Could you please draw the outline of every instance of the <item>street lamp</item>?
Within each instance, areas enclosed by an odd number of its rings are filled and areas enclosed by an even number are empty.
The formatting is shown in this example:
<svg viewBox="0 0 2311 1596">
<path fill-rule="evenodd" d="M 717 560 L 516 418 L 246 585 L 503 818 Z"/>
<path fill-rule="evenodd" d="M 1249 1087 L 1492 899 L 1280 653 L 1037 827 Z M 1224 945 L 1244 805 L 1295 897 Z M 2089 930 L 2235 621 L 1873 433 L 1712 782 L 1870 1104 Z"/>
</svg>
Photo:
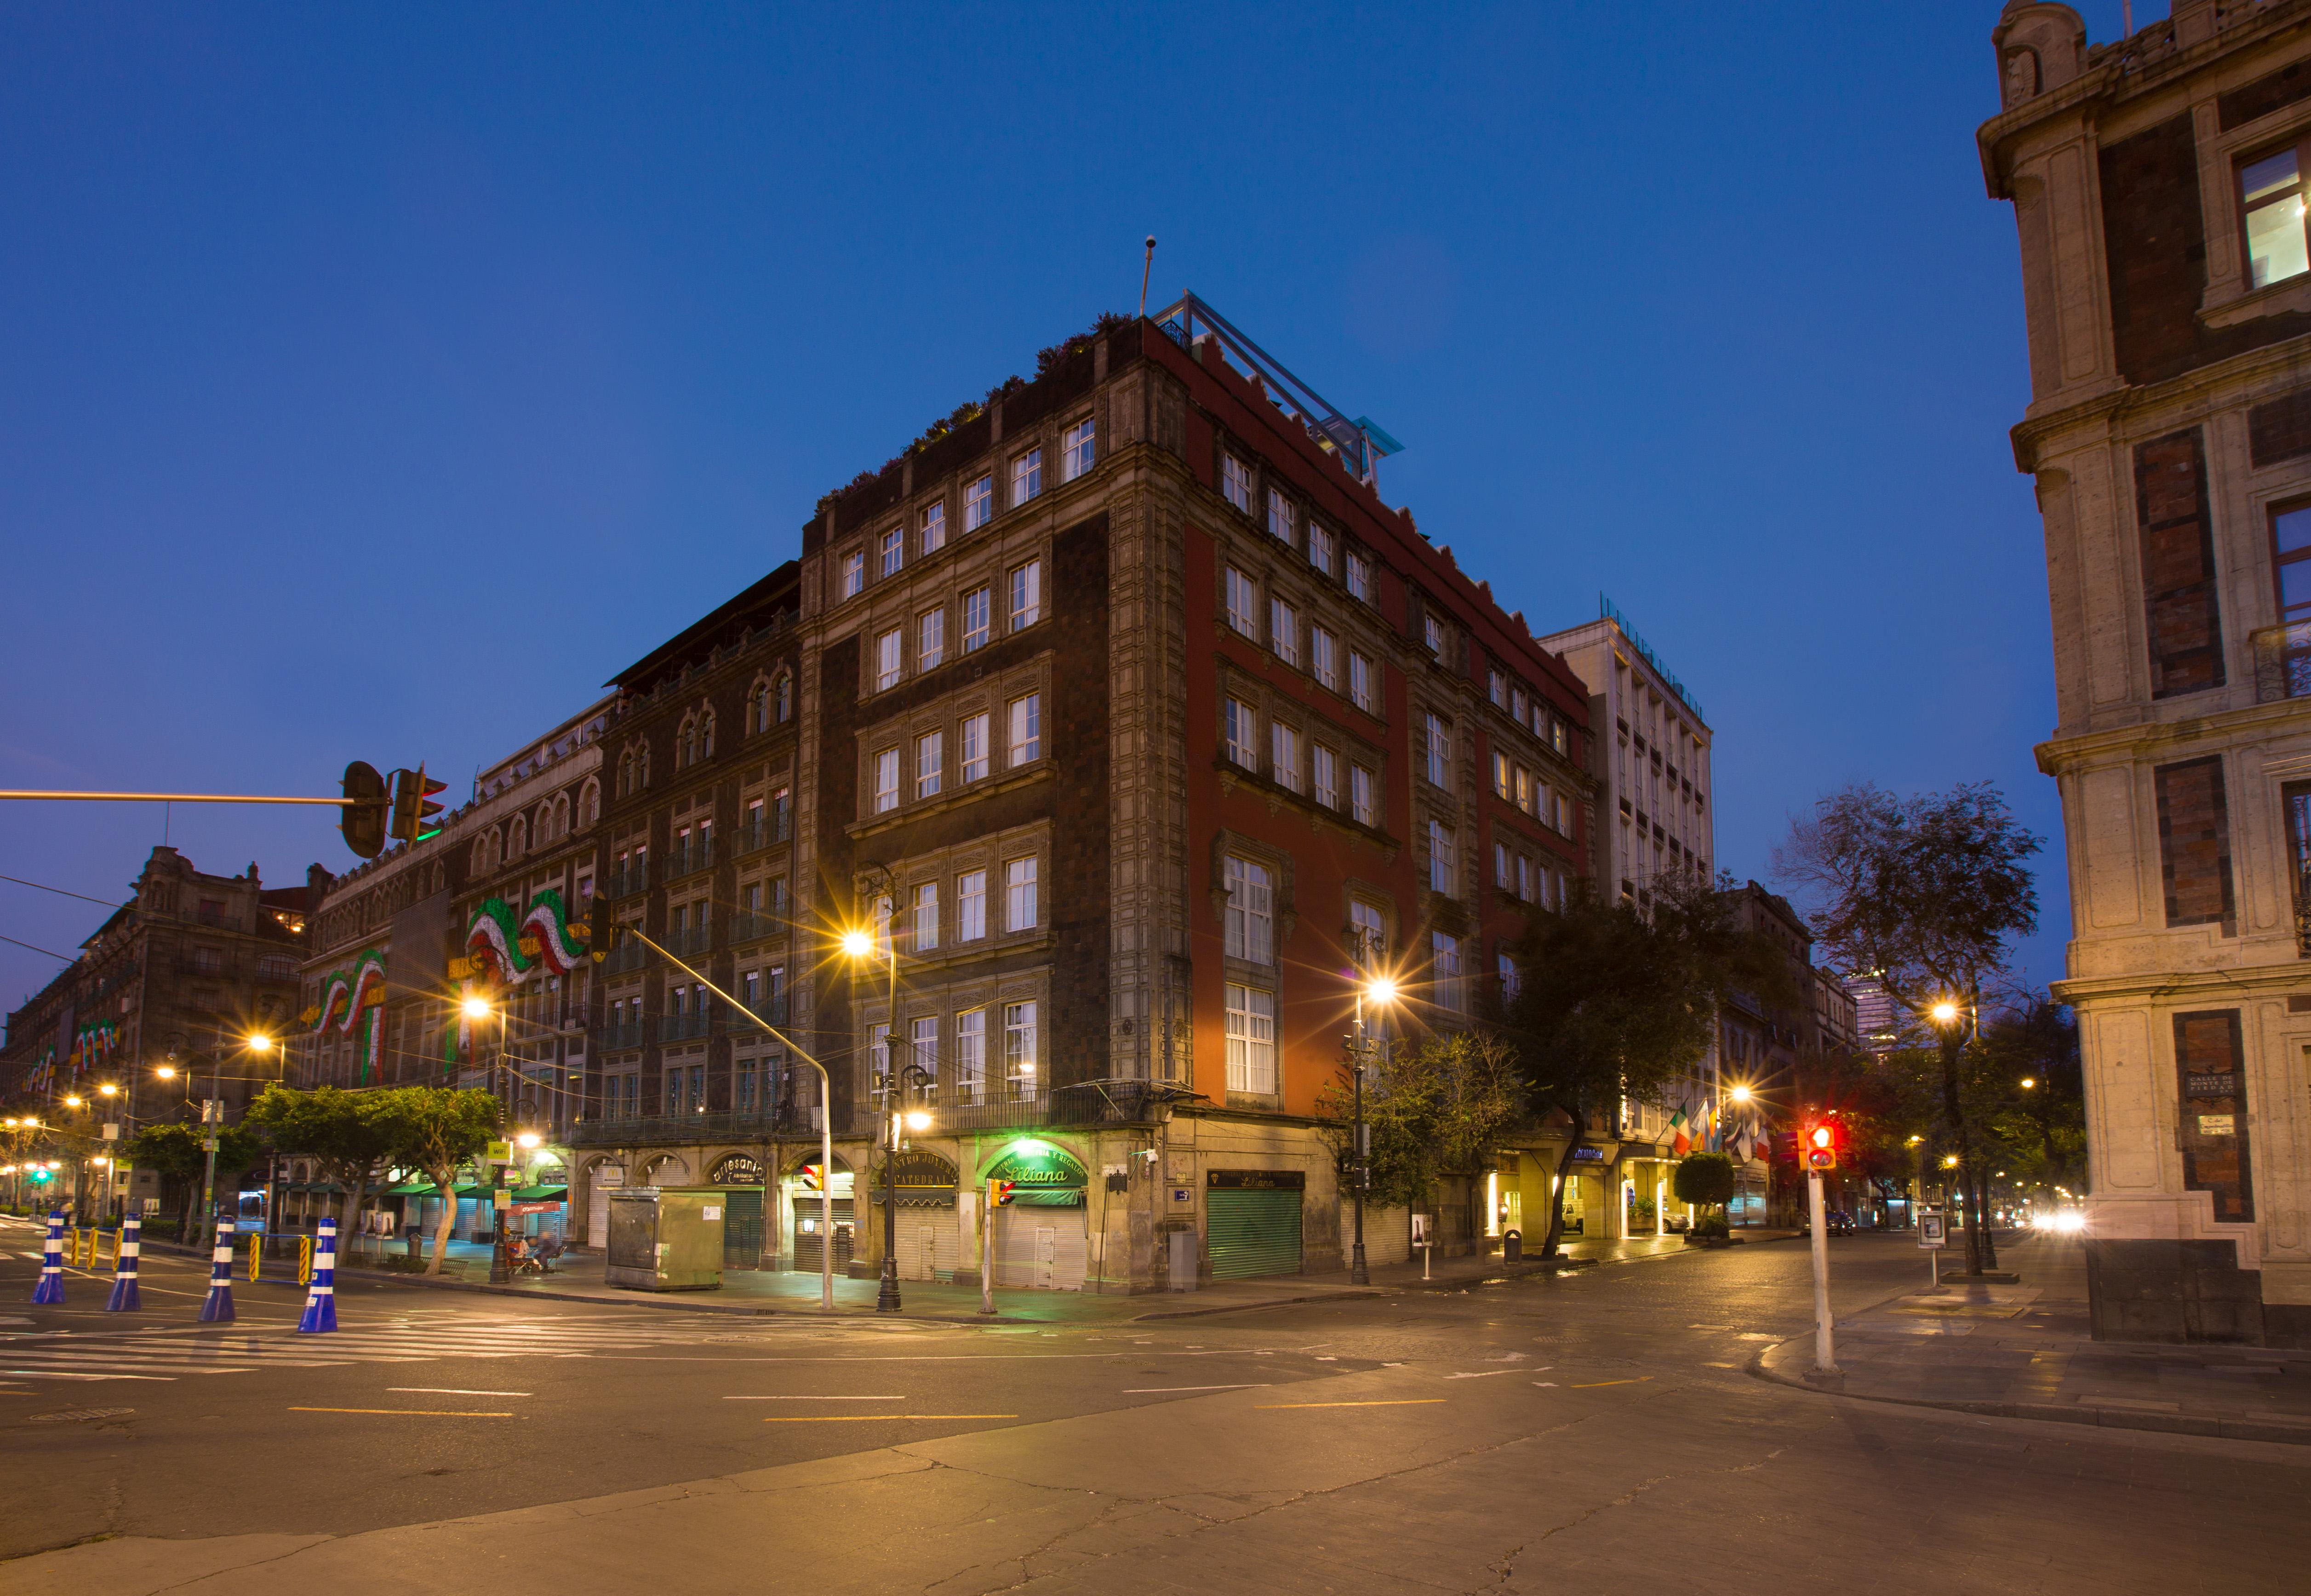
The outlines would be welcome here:
<svg viewBox="0 0 2311 1596">
<path fill-rule="evenodd" d="M 1398 998 L 1398 984 L 1386 974 L 1377 974 L 1357 981 L 1356 987 L 1354 1055 L 1352 1060 L 1353 1135 L 1356 1164 L 1353 1203 L 1351 1281 L 1356 1285 L 1370 1284 L 1364 1237 L 1364 1206 L 1369 1185 L 1369 1138 L 1363 1114 L 1363 1077 L 1365 1069 L 1367 1041 L 1365 1011 L 1367 1001 L 1381 1008 L 1392 1005 Z M 1365 942 L 1359 942 L 1358 964 L 1369 963 L 1376 950 Z"/>
<path fill-rule="evenodd" d="M 895 1155 L 899 1147 L 904 1115 L 900 1074 L 895 1062 L 899 1019 L 897 999 L 898 976 L 895 933 L 896 892 L 887 871 L 875 866 L 885 887 L 881 898 L 881 940 L 886 959 L 888 980 L 884 1065 L 885 1091 L 890 1127 L 885 1165 L 884 1243 L 876 1312 L 898 1313 L 902 1305 L 896 1271 L 895 1247 Z M 870 928 L 854 925 L 841 935 L 840 949 L 856 964 L 863 964 L 876 954 L 877 938 Z M 931 1078 L 927 1072 L 910 1063 L 909 1072 L 927 1082 Z M 832 1237 L 823 1239 L 822 1246 L 830 1245 Z"/>
</svg>

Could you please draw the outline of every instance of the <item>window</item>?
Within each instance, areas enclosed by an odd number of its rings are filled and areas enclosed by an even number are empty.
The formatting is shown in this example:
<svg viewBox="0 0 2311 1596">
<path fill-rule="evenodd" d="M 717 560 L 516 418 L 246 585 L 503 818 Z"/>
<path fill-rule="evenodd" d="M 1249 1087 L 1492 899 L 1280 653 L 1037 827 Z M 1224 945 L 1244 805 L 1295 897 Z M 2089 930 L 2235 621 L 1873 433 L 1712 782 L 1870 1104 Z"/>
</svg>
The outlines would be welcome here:
<svg viewBox="0 0 2311 1596">
<path fill-rule="evenodd" d="M 1346 556 L 1346 583 L 1352 597 L 1367 604 L 1374 601 L 1374 571 L 1369 556 L 1352 549 Z"/>
<path fill-rule="evenodd" d="M 1321 626 L 1312 626 L 1310 632 L 1311 669 L 1319 684 L 1335 693 L 1339 690 L 1338 640 Z"/>
<path fill-rule="evenodd" d="M 2311 253 L 2307 253 L 2305 192 L 2300 179 L 2298 149 L 2291 147 L 2261 156 L 2241 167 L 2239 179 L 2252 288 L 2260 288 L 2311 270 Z"/>
<path fill-rule="evenodd" d="M 1035 1095 L 1039 1047 L 1038 1005 L 1032 1001 L 1004 1004 L 1004 1048 L 1006 1076 L 1013 1099 L 1028 1099 Z"/>
<path fill-rule="evenodd" d="M 771 724 L 771 704 L 772 690 L 768 683 L 757 683 L 751 691 L 747 702 L 746 719 L 746 729 L 750 736 L 766 731 Z"/>
<path fill-rule="evenodd" d="M 1225 590 L 1227 622 L 1230 627 L 1247 638 L 1257 639 L 1256 589 L 1251 579 L 1233 566 L 1228 566 L 1225 577 Z"/>
<path fill-rule="evenodd" d="M 1015 632 L 1035 624 L 1041 620 L 1041 561 L 1031 561 L 1010 571 L 1008 629 Z"/>
<path fill-rule="evenodd" d="M 1321 744 L 1314 744 L 1312 750 L 1312 793 L 1315 800 L 1324 807 L 1338 809 L 1340 802 L 1338 771 L 1339 759 L 1333 750 Z"/>
<path fill-rule="evenodd" d="M 1225 985 L 1227 1091 L 1272 1096 L 1277 1091 L 1273 993 L 1232 981 Z"/>
<path fill-rule="evenodd" d="M 738 1060 L 734 1067 L 734 1107 L 741 1114 L 749 1114 L 756 1112 L 758 1102 L 757 1091 L 758 1066 L 754 1060 Z"/>
<path fill-rule="evenodd" d="M 963 650 L 967 653 L 985 646 L 990 639 L 990 593 L 989 588 L 981 587 L 965 594 L 962 602 Z"/>
<path fill-rule="evenodd" d="M 1291 541 L 1291 514 L 1289 503 L 1281 493 L 1272 488 L 1268 493 L 1268 530 L 1271 536 L 1289 545 Z"/>
<path fill-rule="evenodd" d="M 2173 1017 L 2175 1049 L 2181 1096 L 2178 1128 L 2185 1190 L 2211 1191 L 2215 1219 L 2224 1222 L 2253 1222 L 2254 1217 L 2243 1031 L 2238 1009 L 2176 1013 Z"/>
<path fill-rule="evenodd" d="M 1301 661 L 1298 636 L 1298 618 L 1295 607 L 1280 599 L 1270 599 L 1270 646 L 1278 658 L 1296 668 Z"/>
<path fill-rule="evenodd" d="M 1308 559 L 1312 566 L 1328 575 L 1332 574 L 1335 554 L 1335 538 L 1333 533 L 1312 519 L 1306 521 L 1306 544 Z"/>
<path fill-rule="evenodd" d="M 1352 766 L 1350 789 L 1352 818 L 1365 825 L 1376 827 L 1378 824 L 1374 773 L 1365 766 Z"/>
<path fill-rule="evenodd" d="M 1566 724 L 1561 720 L 1550 717 L 1549 738 L 1552 748 L 1560 754 L 1568 754 L 1568 733 Z"/>
<path fill-rule="evenodd" d="M 1510 760 L 1504 753 L 1496 752 L 1493 755 L 1493 778 L 1496 795 L 1506 801 L 1512 798 L 1512 767 Z"/>
<path fill-rule="evenodd" d="M 2224 937 L 2237 935 L 2235 893 L 2228 837 L 2225 781 L 2219 755 L 2155 768 L 2154 776 L 2167 922 L 2169 927 L 2217 924 Z"/>
<path fill-rule="evenodd" d="M 1249 770 L 1257 768 L 1258 754 L 1255 739 L 1256 717 L 1252 706 L 1232 697 L 1225 701 L 1224 715 L 1224 731 L 1226 756 L 1230 763 Z"/>
<path fill-rule="evenodd" d="M 1090 470 L 1094 462 L 1094 427 L 1092 420 L 1087 418 L 1066 430 L 1063 434 L 1062 482 L 1072 482 Z"/>
<path fill-rule="evenodd" d="M 1303 789 L 1300 766 L 1300 736 L 1296 729 L 1278 722 L 1271 722 L 1271 778 L 1278 784 L 1295 793 Z"/>
<path fill-rule="evenodd" d="M 1224 884 L 1226 894 L 1224 944 L 1226 956 L 1260 964 L 1275 964 L 1273 889 L 1271 875 L 1264 866 L 1230 855 L 1224 861 Z"/>
<path fill-rule="evenodd" d="M 781 674 L 775 685 L 773 692 L 773 712 L 777 722 L 783 723 L 790 720 L 792 713 L 792 676 Z"/>
<path fill-rule="evenodd" d="M 896 575 L 903 566 L 904 555 L 903 528 L 894 527 L 883 534 L 878 545 L 878 575 L 885 578 Z"/>
<path fill-rule="evenodd" d="M 1442 788 L 1449 785 L 1450 765 L 1449 729 L 1442 718 L 1432 712 L 1426 712 L 1423 717 L 1424 733 L 1424 772 L 1430 784 Z"/>
<path fill-rule="evenodd" d="M 1516 896 L 1522 901 L 1530 902 L 1534 899 L 1534 873 L 1531 859 L 1520 855 L 1516 861 Z"/>
<path fill-rule="evenodd" d="M 902 630 L 894 628 L 879 635 L 876 644 L 876 691 L 885 691 L 897 685 L 901 679 L 903 640 Z"/>
<path fill-rule="evenodd" d="M 1008 744 L 1006 768 L 1015 768 L 1041 757 L 1040 723 L 1040 693 L 1034 693 L 1011 701 L 1008 709 Z"/>
<path fill-rule="evenodd" d="M 984 869 L 962 873 L 958 877 L 957 907 L 957 941 L 970 941 L 983 938 L 987 934 L 986 914 L 987 873 Z"/>
<path fill-rule="evenodd" d="M 970 484 L 967 490 L 964 530 L 968 533 L 986 525 L 993 517 L 992 475 L 984 475 Z"/>
<path fill-rule="evenodd" d="M 1521 810 L 1546 818 L 1545 806 L 1537 807 L 1535 801 L 1536 784 L 1530 772 L 1521 764 L 1514 768 L 1513 797 L 1512 800 Z"/>
<path fill-rule="evenodd" d="M 984 779 L 989 773 L 989 745 L 990 716 L 982 713 L 964 719 L 960 727 L 958 783 L 964 784 Z"/>
<path fill-rule="evenodd" d="M 2311 619 L 2311 505 L 2300 505 L 2273 512 L 2271 518 L 2274 576 L 2280 617 L 2284 623 Z"/>
<path fill-rule="evenodd" d="M 1505 844 L 1496 842 L 1493 848 L 1495 883 L 1496 887 L 1504 891 L 1512 886 L 1512 868 L 1511 855 Z"/>
<path fill-rule="evenodd" d="M 1382 915 L 1379 908 L 1361 900 L 1352 900 L 1349 905 L 1351 955 L 1359 964 L 1374 965 L 1386 957 L 1387 943 Z"/>
<path fill-rule="evenodd" d="M 899 749 L 892 748 L 877 752 L 875 756 L 873 790 L 873 812 L 880 814 L 894 809 L 899 803 Z"/>
<path fill-rule="evenodd" d="M 1527 695 L 1522 688 L 1515 687 L 1511 689 L 1511 715 L 1522 725 L 1528 725 L 1529 711 Z M 1530 722 L 1537 736 L 1543 730 L 1535 716 Z"/>
<path fill-rule="evenodd" d="M 1240 511 L 1248 516 L 1251 507 L 1251 472 L 1245 465 L 1232 456 L 1224 456 L 1222 465 L 1222 486 L 1224 496 Z"/>
<path fill-rule="evenodd" d="M 946 530 L 944 501 L 930 505 L 922 512 L 920 525 L 920 548 L 923 554 L 928 555 L 945 546 Z"/>
<path fill-rule="evenodd" d="M 955 1094 L 961 1103 L 974 1104 L 984 1101 L 986 1051 L 986 1010 L 974 1009 L 958 1013 L 955 1022 L 955 1051 L 954 1065 Z"/>
<path fill-rule="evenodd" d="M 1012 464 L 1012 505 L 1025 504 L 1042 492 L 1042 455 L 1040 448 L 1035 448 L 1015 458 Z"/>
<path fill-rule="evenodd" d="M 1488 694 L 1491 702 L 1496 706 L 1506 708 L 1507 703 L 1507 689 L 1504 676 L 1498 669 L 1488 671 Z"/>
<path fill-rule="evenodd" d="M 944 769 L 944 735 L 942 731 L 933 731 L 918 737 L 916 740 L 915 775 L 915 796 L 919 800 L 937 796 L 942 791 Z"/>
<path fill-rule="evenodd" d="M 876 1024 L 868 1027 L 868 1058 L 875 1078 L 875 1089 L 878 1094 L 887 1090 L 887 1079 L 892 1065 L 890 1041 L 890 1026 L 886 1024 Z"/>
<path fill-rule="evenodd" d="M 2207 472 L 2202 429 L 2194 427 L 2136 445 L 2133 458 L 2136 496 L 2141 511 L 2141 553 L 2153 697 L 2160 699 L 2223 686 L 2225 676 Z"/>
<path fill-rule="evenodd" d="M 1427 826 L 1429 847 L 1429 885 L 1432 891 L 1451 894 L 1455 889 L 1453 855 L 1454 839 L 1453 829 L 1432 818 Z"/>
<path fill-rule="evenodd" d="M 939 944 L 939 890 L 937 882 L 920 884 L 914 890 L 912 899 L 912 931 L 914 950 L 920 952 L 936 949 Z"/>
<path fill-rule="evenodd" d="M 1349 657 L 1350 697 L 1357 707 L 1371 714 L 1378 714 L 1377 671 L 1373 662 L 1360 652 L 1351 650 Z"/>
<path fill-rule="evenodd" d="M 1441 658 L 1444 651 L 1445 637 L 1443 624 L 1435 613 L 1426 611 L 1424 615 L 1423 624 L 1426 644 L 1429 651 Z"/>
<path fill-rule="evenodd" d="M 937 667 L 944 662 L 946 628 L 944 609 L 936 609 L 918 616 L 918 671 L 926 671 Z"/>
<path fill-rule="evenodd" d="M 863 550 L 854 550 L 843 554 L 842 561 L 840 585 L 841 597 L 845 599 L 856 597 L 864 590 L 866 557 Z"/>
<path fill-rule="evenodd" d="M 910 1061 L 936 1077 L 938 1071 L 938 1019 L 935 1016 L 921 1016 L 910 1021 Z"/>
<path fill-rule="evenodd" d="M 1496 953 L 1496 973 L 1500 994 L 1504 1001 L 1513 1000 L 1516 995 L 1518 985 L 1517 971 L 1512 956 L 1504 950 Z"/>
<path fill-rule="evenodd" d="M 1007 902 L 1006 906 L 1006 931 L 1015 932 L 1033 929 L 1038 922 L 1038 859 L 1033 856 L 1006 861 Z"/>
<path fill-rule="evenodd" d="M 1436 1007 L 1455 1013 L 1464 1012 L 1465 1007 L 1461 987 L 1461 953 L 1459 940 L 1446 932 L 1432 932 L 1431 996 Z"/>
</svg>

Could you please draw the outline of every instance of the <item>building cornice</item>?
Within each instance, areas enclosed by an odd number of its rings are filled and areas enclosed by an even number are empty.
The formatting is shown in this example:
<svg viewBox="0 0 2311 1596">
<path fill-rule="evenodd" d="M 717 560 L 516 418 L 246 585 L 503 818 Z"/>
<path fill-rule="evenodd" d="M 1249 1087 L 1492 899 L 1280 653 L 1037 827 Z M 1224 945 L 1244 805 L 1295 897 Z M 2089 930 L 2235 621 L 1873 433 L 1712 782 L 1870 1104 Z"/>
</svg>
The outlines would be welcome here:
<svg viewBox="0 0 2311 1596">
<path fill-rule="evenodd" d="M 2101 435 L 2095 441 L 2105 441 L 2124 430 L 2120 423 L 2132 415 L 2174 407 L 2201 406 L 2210 411 L 2238 401 L 2240 394 L 2219 390 L 2253 388 L 2284 376 L 2311 376 L 2311 335 L 2304 335 L 2209 363 L 2162 382 L 2141 386 L 2123 386 L 2099 392 L 2089 399 L 2024 419 L 2010 429 L 2010 436 L 2018 471 L 2035 475 L 2047 442 L 2065 432 L 2099 427 Z"/>
<path fill-rule="evenodd" d="M 2036 746 L 2034 752 L 2041 773 L 2056 778 L 2082 768 L 2124 761 L 2132 762 L 2185 752 L 2185 746 L 2217 741 L 2237 743 L 2246 734 L 2295 730 L 2311 733 L 2311 699 L 2289 699 L 2260 703 L 2174 721 L 2147 721 L 2070 737 L 2056 737 Z"/>
</svg>

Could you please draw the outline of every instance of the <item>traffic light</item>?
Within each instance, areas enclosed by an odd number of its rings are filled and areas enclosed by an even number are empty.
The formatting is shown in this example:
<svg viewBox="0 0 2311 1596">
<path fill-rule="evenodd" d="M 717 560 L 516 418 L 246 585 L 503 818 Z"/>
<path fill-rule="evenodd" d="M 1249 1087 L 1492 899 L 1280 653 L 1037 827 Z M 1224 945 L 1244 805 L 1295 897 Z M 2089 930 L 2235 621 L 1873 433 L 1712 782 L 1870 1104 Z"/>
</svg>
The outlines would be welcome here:
<svg viewBox="0 0 2311 1596">
<path fill-rule="evenodd" d="M 1810 1171 L 1835 1169 L 1846 1149 L 1846 1129 L 1842 1121 L 1833 1119 L 1826 1119 L 1810 1123 L 1802 1129 L 1800 1138 L 1801 1165 Z"/>
<path fill-rule="evenodd" d="M 1011 1205 L 1013 1199 L 1016 1182 L 1008 1180 L 992 1180 L 989 1182 L 990 1206 L 999 1208 Z"/>
<path fill-rule="evenodd" d="M 397 770 L 392 773 L 391 810 L 388 831 L 391 837 L 414 843 L 439 835 L 440 826 L 434 823 L 443 806 L 430 800 L 447 788 L 445 783 L 428 778 L 422 765 L 415 771 Z"/>
<path fill-rule="evenodd" d="M 374 859 L 383 850 L 388 804 L 385 781 L 372 765 L 357 760 L 346 765 L 342 781 L 343 796 L 350 801 L 342 807 L 339 828 L 351 852 L 362 859 Z"/>
</svg>

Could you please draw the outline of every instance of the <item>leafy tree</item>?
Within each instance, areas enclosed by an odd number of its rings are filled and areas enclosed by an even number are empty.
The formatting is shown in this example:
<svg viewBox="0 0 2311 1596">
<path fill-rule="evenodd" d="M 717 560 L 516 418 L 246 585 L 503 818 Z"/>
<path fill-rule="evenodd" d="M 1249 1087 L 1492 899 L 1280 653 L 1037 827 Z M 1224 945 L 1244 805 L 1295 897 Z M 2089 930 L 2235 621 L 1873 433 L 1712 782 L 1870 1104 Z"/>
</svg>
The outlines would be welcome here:
<svg viewBox="0 0 2311 1596">
<path fill-rule="evenodd" d="M 126 1151 L 133 1167 L 149 1169 L 182 1181 L 185 1195 L 179 1237 L 190 1244 L 196 1241 L 193 1222 L 209 1162 L 202 1125 L 183 1122 L 164 1122 L 146 1126 L 127 1142 Z M 246 1168 L 264 1149 L 259 1137 L 246 1125 L 219 1126 L 215 1164 L 217 1170 L 237 1173 Z"/>
<path fill-rule="evenodd" d="M 1689 1154 L 1678 1164 L 1672 1176 L 1672 1191 L 1679 1200 L 1707 1209 L 1715 1208 L 1719 1212 L 1706 1216 L 1696 1227 L 1697 1234 L 1721 1235 L 1730 1234 L 1730 1225 L 1723 1209 L 1738 1190 L 1738 1177 L 1732 1158 L 1721 1152 L 1704 1150 Z"/>
<path fill-rule="evenodd" d="M 1904 798 L 1864 782 L 1823 798 L 1775 852 L 1775 871 L 1804 898 L 1817 938 L 1844 966 L 1874 974 L 1892 999 L 1914 1014 L 1923 1014 L 1939 999 L 1976 1011 L 1984 990 L 2005 968 L 2010 939 L 2036 930 L 2038 902 L 2028 861 L 2044 844 L 2014 819 L 1995 786 L 1983 781 Z M 1967 1235 L 1969 1270 L 1996 1264 L 1985 1226 L 1986 1173 L 1971 1143 L 1975 1119 L 1967 1113 L 1959 1025 L 1943 1025 L 1939 1044 L 1942 1116 L 1958 1158 L 1969 1216 Z"/>
<path fill-rule="evenodd" d="M 1560 1113 L 1572 1128 L 1557 1172 L 1560 1192 L 1593 1125 L 1606 1123 L 1623 1099 L 1656 1103 L 1704 1058 L 1714 1033 L 1718 1004 L 1734 990 L 1787 1002 L 1792 983 L 1785 962 L 1769 941 L 1739 924 L 1733 882 L 1663 876 L 1656 881 L 1650 913 L 1601 897 L 1585 882 L 1570 894 L 1562 911 L 1532 915 L 1517 948 L 1518 981 L 1500 1016 L 1523 1060 L 1529 1102 L 1539 1114 Z M 1540 1255 L 1555 1256 L 1562 1240 L 1563 1204 L 1553 1201 Z"/>
<path fill-rule="evenodd" d="M 313 1159 L 329 1179 L 344 1189 L 340 1227 L 350 1238 L 368 1188 L 383 1175 L 394 1148 L 394 1124 L 380 1110 L 379 1094 L 354 1093 L 326 1086 L 306 1093 L 276 1084 L 268 1086 L 249 1109 L 246 1122 L 259 1127 L 280 1152 Z"/>
<path fill-rule="evenodd" d="M 1443 1173 L 1481 1169 L 1523 1108 L 1523 1092 L 1514 1052 L 1501 1037 L 1483 1033 L 1458 1032 L 1430 1036 L 1418 1045 L 1379 1042 L 1365 1074 L 1364 1116 L 1371 1135 L 1372 1201 L 1382 1206 L 1419 1206 L 1432 1200 Z M 1345 1068 L 1340 1079 L 1327 1084 L 1319 1095 L 1320 1128 L 1343 1162 L 1353 1162 L 1354 1093 Z"/>
<path fill-rule="evenodd" d="M 497 1098 L 484 1091 L 414 1086 L 373 1094 L 374 1113 L 386 1130 L 389 1161 L 424 1170 L 444 1199 L 426 1274 L 439 1275 L 455 1220 L 457 1173 L 460 1165 L 482 1152 L 500 1130 L 501 1109 Z"/>
</svg>

